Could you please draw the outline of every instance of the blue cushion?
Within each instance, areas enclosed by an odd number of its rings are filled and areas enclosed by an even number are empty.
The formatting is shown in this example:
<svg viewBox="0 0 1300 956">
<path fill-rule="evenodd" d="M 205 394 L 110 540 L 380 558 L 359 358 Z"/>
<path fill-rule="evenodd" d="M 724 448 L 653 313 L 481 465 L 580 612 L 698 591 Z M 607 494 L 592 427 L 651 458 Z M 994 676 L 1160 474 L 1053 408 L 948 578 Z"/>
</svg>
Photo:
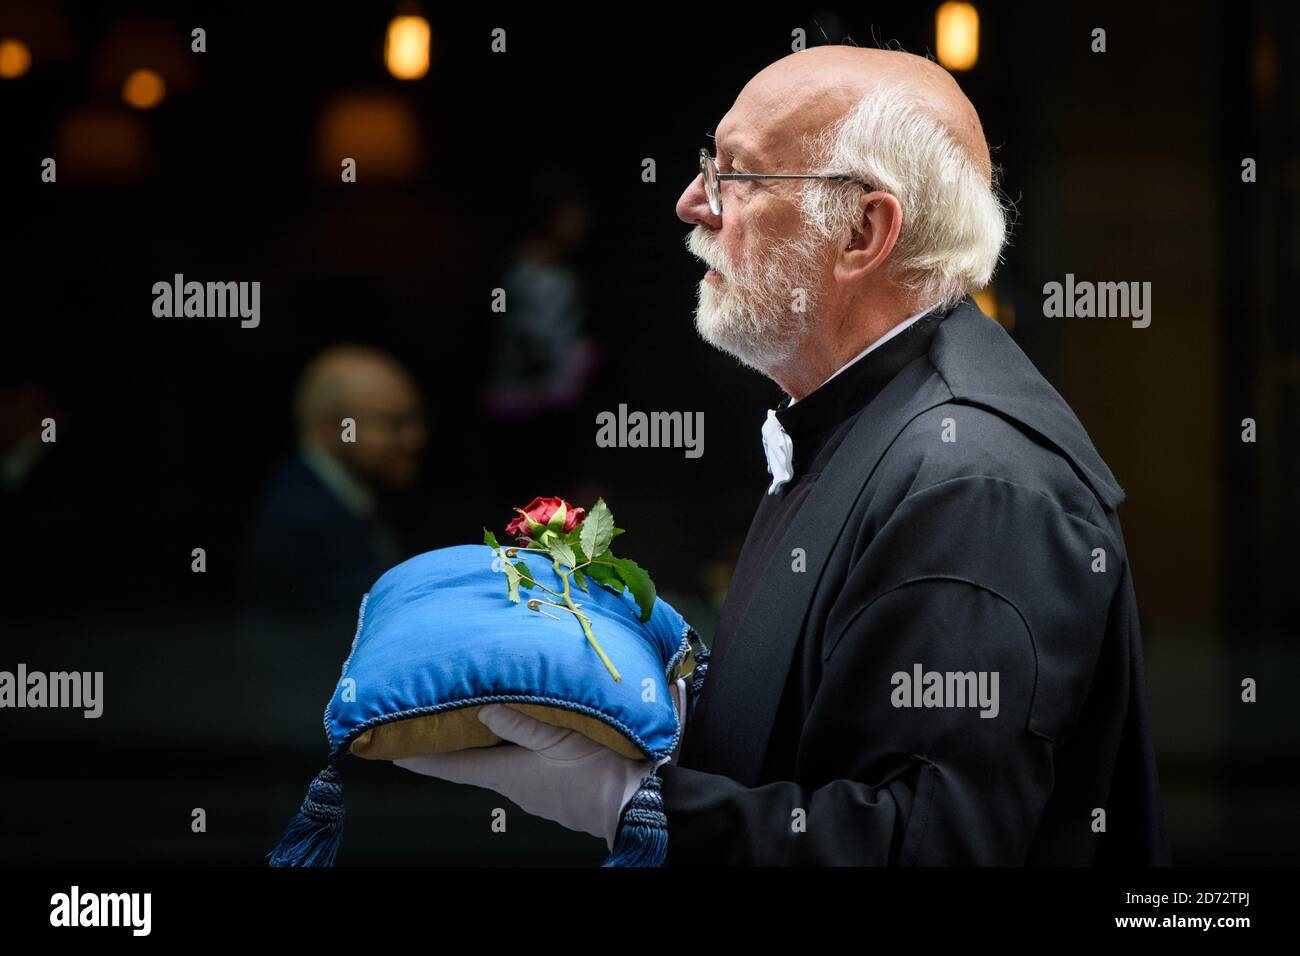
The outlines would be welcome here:
<svg viewBox="0 0 1300 956">
<path fill-rule="evenodd" d="M 522 591 L 520 604 L 508 600 L 505 576 L 492 566 L 496 556 L 487 545 L 463 545 L 423 553 L 387 571 L 364 599 L 352 649 L 324 718 L 333 761 L 348 753 L 376 760 L 492 745 L 499 739 L 475 718 L 478 706 L 502 703 L 556 726 L 571 727 L 631 758 L 669 757 L 678 742 L 679 728 L 668 683 L 693 671 L 701 644 L 681 614 L 659 598 L 645 624 L 630 593 L 615 593 L 589 580 L 587 592 L 574 587 L 573 597 L 591 621 L 592 631 L 622 679 L 616 682 L 571 612 L 541 605 L 553 617 L 527 607 L 531 597 L 551 598 L 536 588 Z M 538 583 L 559 591 L 562 585 L 545 555 L 520 552 Z"/>
</svg>

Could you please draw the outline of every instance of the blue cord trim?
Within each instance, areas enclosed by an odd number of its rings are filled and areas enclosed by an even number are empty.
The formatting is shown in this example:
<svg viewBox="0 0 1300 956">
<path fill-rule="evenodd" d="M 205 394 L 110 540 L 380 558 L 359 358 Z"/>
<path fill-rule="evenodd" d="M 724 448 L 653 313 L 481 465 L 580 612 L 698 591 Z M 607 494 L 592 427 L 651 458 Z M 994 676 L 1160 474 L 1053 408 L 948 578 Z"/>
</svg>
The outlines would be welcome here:
<svg viewBox="0 0 1300 956">
<path fill-rule="evenodd" d="M 674 668 L 690 653 L 691 647 L 690 634 L 692 630 L 689 624 L 686 624 L 683 629 L 680 644 L 665 668 L 665 678 L 671 681 Z"/>
<path fill-rule="evenodd" d="M 345 677 L 360 638 L 366 609 L 369 597 L 369 591 L 362 597 L 358 611 L 356 628 L 349 653 L 340 670 L 340 676 L 325 708 L 323 722 L 328 746 L 332 746 L 332 736 L 330 730 L 332 719 L 333 702 Z"/>
<path fill-rule="evenodd" d="M 687 711 L 688 719 L 694 717 L 695 711 L 702 692 L 710 662 L 710 651 L 694 630 L 688 624 L 689 637 L 699 646 L 695 653 L 696 664 L 688 683 L 688 698 Z"/>
</svg>

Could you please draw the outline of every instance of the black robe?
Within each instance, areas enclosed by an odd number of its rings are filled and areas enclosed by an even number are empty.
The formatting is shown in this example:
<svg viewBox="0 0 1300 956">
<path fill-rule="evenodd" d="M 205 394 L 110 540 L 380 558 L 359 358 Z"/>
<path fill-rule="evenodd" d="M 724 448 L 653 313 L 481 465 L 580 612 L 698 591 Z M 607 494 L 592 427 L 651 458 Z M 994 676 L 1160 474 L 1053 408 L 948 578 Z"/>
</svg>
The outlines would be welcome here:
<svg viewBox="0 0 1300 956">
<path fill-rule="evenodd" d="M 926 333 L 925 349 L 911 358 L 906 331 L 878 351 L 906 359 L 835 432 L 816 474 L 776 533 L 751 533 L 740 560 L 749 580 L 733 583 L 722 619 L 734 618 L 727 640 L 717 640 L 701 696 L 693 704 L 678 762 L 659 769 L 669 834 L 666 864 L 1167 864 L 1168 850 L 1147 717 L 1142 648 L 1130 567 L 1116 511 L 1124 495 L 1073 413 L 1005 332 L 967 299 Z M 987 707 L 972 698 L 982 679 Z"/>
</svg>

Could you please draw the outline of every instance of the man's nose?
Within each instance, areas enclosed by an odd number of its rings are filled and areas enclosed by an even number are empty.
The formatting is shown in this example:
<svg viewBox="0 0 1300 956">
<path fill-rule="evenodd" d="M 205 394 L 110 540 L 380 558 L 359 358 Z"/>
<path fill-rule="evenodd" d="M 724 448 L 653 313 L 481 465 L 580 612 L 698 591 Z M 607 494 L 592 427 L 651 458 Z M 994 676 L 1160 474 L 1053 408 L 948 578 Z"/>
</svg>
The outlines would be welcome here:
<svg viewBox="0 0 1300 956">
<path fill-rule="evenodd" d="M 721 216 L 713 213 L 708 201 L 704 185 L 704 175 L 700 172 L 688 186 L 676 204 L 676 213 L 683 222 L 694 225 L 700 225 L 719 231 L 722 227 Z"/>
</svg>

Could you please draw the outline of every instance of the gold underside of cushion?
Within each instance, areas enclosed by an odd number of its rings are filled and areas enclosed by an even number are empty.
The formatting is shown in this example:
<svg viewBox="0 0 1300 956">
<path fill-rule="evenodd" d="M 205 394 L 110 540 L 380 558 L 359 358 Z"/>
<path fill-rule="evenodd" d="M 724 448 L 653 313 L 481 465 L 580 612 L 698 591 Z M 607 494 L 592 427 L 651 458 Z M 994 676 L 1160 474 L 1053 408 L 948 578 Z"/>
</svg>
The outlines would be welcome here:
<svg viewBox="0 0 1300 956">
<path fill-rule="evenodd" d="M 354 740 L 350 748 L 352 754 L 368 759 L 394 760 L 421 755 L 492 746 L 502 739 L 477 719 L 482 704 L 459 709 L 409 718 L 368 729 Z M 549 725 L 574 730 L 628 758 L 645 760 L 645 754 L 625 736 L 609 724 L 589 715 L 549 705 L 504 703 L 510 708 Z"/>
</svg>

